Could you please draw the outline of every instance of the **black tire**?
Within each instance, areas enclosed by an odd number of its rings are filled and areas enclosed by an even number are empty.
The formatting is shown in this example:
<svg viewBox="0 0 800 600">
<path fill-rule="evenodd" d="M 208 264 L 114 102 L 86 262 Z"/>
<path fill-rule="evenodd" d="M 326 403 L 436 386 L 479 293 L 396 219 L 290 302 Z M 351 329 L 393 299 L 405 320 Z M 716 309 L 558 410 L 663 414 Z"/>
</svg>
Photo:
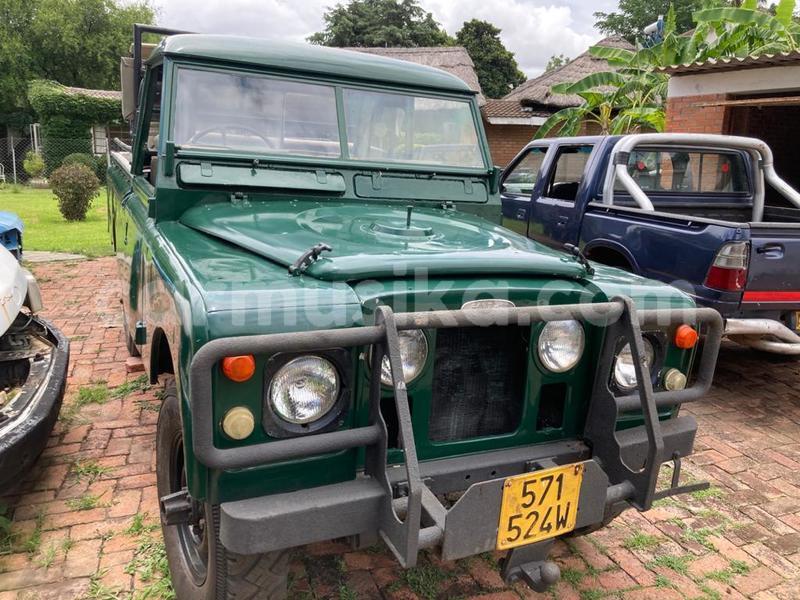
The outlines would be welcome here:
<svg viewBox="0 0 800 600">
<path fill-rule="evenodd" d="M 199 502 L 198 512 L 204 516 L 198 526 L 161 524 L 172 582 L 178 600 L 283 600 L 287 593 L 289 550 L 253 555 L 239 555 L 227 551 L 219 540 L 219 507 Z M 157 429 L 157 484 L 159 497 L 178 491 L 185 485 L 185 471 L 183 467 L 183 443 L 180 410 L 174 380 L 167 381 L 163 403 L 160 410 Z"/>
</svg>

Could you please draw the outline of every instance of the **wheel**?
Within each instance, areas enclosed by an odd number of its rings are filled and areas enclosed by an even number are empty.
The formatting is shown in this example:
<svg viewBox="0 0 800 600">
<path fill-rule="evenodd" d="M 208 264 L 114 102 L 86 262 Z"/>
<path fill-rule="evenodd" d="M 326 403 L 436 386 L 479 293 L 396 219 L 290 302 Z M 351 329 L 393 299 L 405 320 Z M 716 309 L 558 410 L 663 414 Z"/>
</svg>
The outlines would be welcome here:
<svg viewBox="0 0 800 600">
<path fill-rule="evenodd" d="M 126 348 L 128 352 L 131 357 L 141 357 L 140 352 L 136 345 L 128 327 L 127 320 L 126 316 L 123 308 L 123 326 Z"/>
<path fill-rule="evenodd" d="M 288 573 L 288 550 L 255 555 L 239 555 L 227 551 L 219 540 L 219 507 L 198 501 L 196 508 L 197 520 L 194 524 L 168 525 L 162 524 L 163 537 L 173 586 L 178 600 L 281 600 L 286 597 Z M 187 486 L 180 411 L 174 380 L 170 379 L 167 383 L 157 425 L 157 485 L 159 497 L 179 491 Z"/>
</svg>

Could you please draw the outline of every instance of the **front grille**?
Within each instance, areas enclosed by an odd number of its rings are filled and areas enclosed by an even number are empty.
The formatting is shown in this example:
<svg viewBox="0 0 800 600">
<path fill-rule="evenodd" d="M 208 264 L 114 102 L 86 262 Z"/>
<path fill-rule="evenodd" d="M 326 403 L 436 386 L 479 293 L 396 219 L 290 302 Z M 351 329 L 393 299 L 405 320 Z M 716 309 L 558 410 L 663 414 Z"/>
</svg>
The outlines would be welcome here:
<svg viewBox="0 0 800 600">
<path fill-rule="evenodd" d="M 523 407 L 528 356 L 529 327 L 498 326 L 445 329 L 437 331 L 429 428 L 429 439 L 436 442 L 453 441 L 513 432 L 519 425 Z"/>
</svg>

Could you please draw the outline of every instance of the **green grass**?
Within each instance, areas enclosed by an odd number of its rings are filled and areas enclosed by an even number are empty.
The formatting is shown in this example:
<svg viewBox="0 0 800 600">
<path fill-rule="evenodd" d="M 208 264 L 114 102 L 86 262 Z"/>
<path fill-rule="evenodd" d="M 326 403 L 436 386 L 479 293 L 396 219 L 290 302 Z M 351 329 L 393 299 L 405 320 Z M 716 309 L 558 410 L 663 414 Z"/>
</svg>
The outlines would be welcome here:
<svg viewBox="0 0 800 600">
<path fill-rule="evenodd" d="M 79 480 L 86 480 L 90 483 L 94 482 L 103 475 L 109 472 L 111 468 L 103 466 L 94 461 L 88 460 L 74 462 L 70 470 L 70 475 Z"/>
<path fill-rule="evenodd" d="M 86 494 L 78 498 L 70 499 L 66 501 L 67 506 L 73 510 L 80 511 L 90 510 L 102 506 L 108 506 L 108 503 L 101 503 L 100 496 Z"/>
<path fill-rule="evenodd" d="M 59 212 L 56 198 L 49 189 L 36 189 L 18 186 L 15 193 L 13 186 L 7 186 L 0 189 L 0 209 L 18 214 L 25 224 L 24 245 L 26 250 L 40 250 L 76 253 L 94 257 L 112 254 L 107 224 L 106 193 L 102 187 L 99 196 L 95 198 L 84 222 L 67 222 Z"/>
<path fill-rule="evenodd" d="M 125 568 L 125 572 L 131 575 L 136 575 L 143 584 L 133 595 L 133 600 L 157 599 L 168 600 L 175 600 L 175 595 L 171 582 L 164 543 L 159 539 L 155 539 L 144 533 L 140 538 L 139 545 L 135 551 L 134 558 Z"/>
<path fill-rule="evenodd" d="M 693 492 L 691 493 L 691 497 L 697 500 L 716 499 L 721 498 L 724 494 L 723 490 L 718 487 L 712 486 L 711 487 Z"/>
<path fill-rule="evenodd" d="M 658 546 L 662 543 L 663 539 L 657 536 L 639 532 L 635 532 L 623 542 L 623 547 L 630 550 L 646 550 L 654 548 Z"/>
<path fill-rule="evenodd" d="M 402 573 L 402 578 L 411 590 L 420 597 L 429 600 L 434 600 L 438 595 L 440 584 L 444 582 L 450 576 L 432 564 L 425 564 L 407 570 Z"/>
<path fill-rule="evenodd" d="M 671 555 L 663 555 L 656 558 L 647 565 L 649 568 L 658 567 L 665 567 L 685 576 L 688 572 L 688 566 L 692 558 L 690 555 L 679 556 Z"/>
<path fill-rule="evenodd" d="M 105 382 L 96 382 L 91 385 L 82 387 L 79 390 L 76 398 L 68 404 L 64 406 L 60 412 L 59 420 L 66 425 L 70 426 L 79 422 L 79 413 L 82 407 L 91 404 L 105 404 L 112 396 L 111 392 Z"/>
</svg>

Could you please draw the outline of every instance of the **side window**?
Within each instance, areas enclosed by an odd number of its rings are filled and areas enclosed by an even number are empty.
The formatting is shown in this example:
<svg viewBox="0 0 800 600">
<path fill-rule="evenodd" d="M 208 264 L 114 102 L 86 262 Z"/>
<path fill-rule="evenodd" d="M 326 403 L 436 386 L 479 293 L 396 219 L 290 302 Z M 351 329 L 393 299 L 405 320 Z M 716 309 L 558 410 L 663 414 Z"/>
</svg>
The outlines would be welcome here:
<svg viewBox="0 0 800 600">
<path fill-rule="evenodd" d="M 553 173 L 547 187 L 545 197 L 574 202 L 576 198 L 579 186 L 587 163 L 591 154 L 593 146 L 589 145 L 569 146 L 560 148 Z"/>
<path fill-rule="evenodd" d="M 642 149 L 631 152 L 628 164 L 628 173 L 645 192 L 678 193 L 745 193 L 749 191 L 746 167 L 740 154 L 727 152 L 675 150 Z M 625 191 L 618 181 L 614 189 Z"/>
<path fill-rule="evenodd" d="M 546 154 L 547 148 L 536 147 L 529 150 L 527 154 L 518 162 L 505 178 L 503 185 L 503 191 L 510 195 L 517 196 L 531 196 Z"/>
</svg>

